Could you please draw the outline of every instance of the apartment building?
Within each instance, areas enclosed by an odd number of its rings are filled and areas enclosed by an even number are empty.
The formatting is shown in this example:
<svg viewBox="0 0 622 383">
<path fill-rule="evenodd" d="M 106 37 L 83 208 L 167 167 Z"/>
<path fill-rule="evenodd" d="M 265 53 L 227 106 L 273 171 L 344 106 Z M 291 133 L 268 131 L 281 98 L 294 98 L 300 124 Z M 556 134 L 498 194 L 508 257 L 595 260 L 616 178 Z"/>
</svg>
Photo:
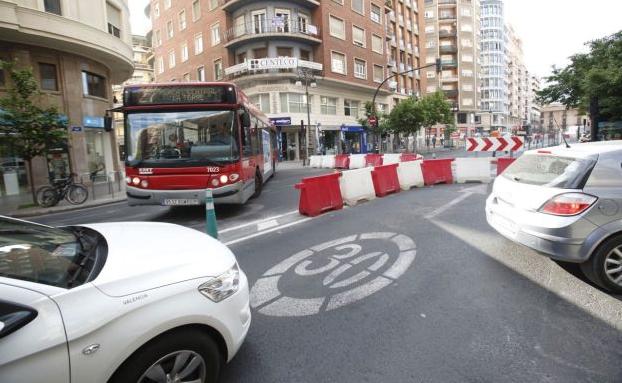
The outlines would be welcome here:
<svg viewBox="0 0 622 383">
<path fill-rule="evenodd" d="M 541 107 L 537 100 L 537 94 L 541 88 L 540 81 L 538 77 L 532 74 L 528 74 L 527 78 L 528 86 L 527 107 L 528 119 L 527 124 L 530 128 L 532 132 L 541 131 L 541 127 L 540 123 L 541 117 Z"/>
<path fill-rule="evenodd" d="M 49 148 L 47 155 L 33 160 L 33 172 L 28 176 L 21 160 L 13 150 L 0 140 L 0 158 L 2 162 L 18 164 L 17 172 L 0 176 L 0 195 L 28 195 L 28 185 L 31 181 L 36 187 L 49 183 L 49 177 L 63 177 L 72 172 L 87 179 L 92 174 L 110 176 L 121 170 L 114 131 L 105 131 L 104 118 L 106 111 L 112 107 L 111 85 L 120 83 L 129 78 L 133 70 L 129 16 L 127 0 L 110 0 L 95 2 L 72 0 L 2 0 L 0 4 L 0 59 L 15 61 L 17 66 L 31 68 L 38 82 L 41 93 L 40 102 L 46 105 L 55 105 L 69 124 L 68 143 L 58 148 Z M 9 76 L 0 71 L 0 97 L 7 87 L 11 86 Z"/>
<path fill-rule="evenodd" d="M 504 2 L 500 0 L 482 0 L 481 6 L 481 120 L 484 130 L 488 131 L 493 127 L 505 127 L 507 123 L 509 106 L 508 87 L 507 44 L 507 39 L 504 15 Z"/>
<path fill-rule="evenodd" d="M 479 91 L 480 79 L 480 0 L 424 0 L 423 22 L 425 37 L 425 41 L 422 48 L 425 64 L 433 63 L 437 57 L 441 58 L 443 70 L 439 77 L 432 67 L 423 72 L 425 91 L 429 93 L 441 88 L 452 103 L 456 117 L 457 126 L 462 136 L 474 134 L 475 128 L 475 118 L 480 109 L 480 95 Z M 439 127 L 434 134 L 441 135 L 443 129 Z"/>
<path fill-rule="evenodd" d="M 507 49 L 507 64 L 508 72 L 507 76 L 508 96 L 509 101 L 508 108 L 507 129 L 516 129 L 521 126 L 527 120 L 526 109 L 527 94 L 525 86 L 527 82 L 528 75 L 524 61 L 524 57 L 522 47 L 522 41 L 511 26 L 507 24 L 506 33 L 508 42 Z"/>
<path fill-rule="evenodd" d="M 541 107 L 541 118 L 540 122 L 542 129 L 543 136 L 545 140 L 560 140 L 559 134 L 563 132 L 576 138 L 581 134 L 590 132 L 590 124 L 588 116 L 577 109 L 568 109 L 560 103 L 553 103 Z"/>
<path fill-rule="evenodd" d="M 328 153 L 346 151 L 356 153 L 372 150 L 372 138 L 358 121 L 364 114 L 364 103 L 371 100 L 376 89 L 388 76 L 416 67 L 419 63 L 419 12 L 421 0 L 328 0 L 263 1 L 225 0 L 152 0 L 147 10 L 151 18 L 156 81 L 232 81 L 240 85 L 258 107 L 268 115 L 277 126 L 282 159 L 299 159 L 304 151 L 304 139 L 308 133 L 311 151 L 322 149 Z M 413 71 L 385 83 L 376 100 L 379 111 L 388 111 L 399 99 L 417 94 L 421 88 L 419 75 Z"/>
</svg>

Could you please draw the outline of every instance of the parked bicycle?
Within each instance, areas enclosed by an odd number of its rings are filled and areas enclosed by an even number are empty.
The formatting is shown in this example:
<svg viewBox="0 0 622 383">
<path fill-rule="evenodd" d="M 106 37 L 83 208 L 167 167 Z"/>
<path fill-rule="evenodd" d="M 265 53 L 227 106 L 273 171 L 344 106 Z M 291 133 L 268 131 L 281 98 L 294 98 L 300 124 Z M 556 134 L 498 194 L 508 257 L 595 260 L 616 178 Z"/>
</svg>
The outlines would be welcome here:
<svg viewBox="0 0 622 383">
<path fill-rule="evenodd" d="M 72 173 L 65 179 L 51 181 L 51 185 L 42 187 L 37 190 L 36 195 L 38 204 L 43 207 L 51 207 L 56 205 L 64 198 L 70 203 L 76 205 L 84 203 L 88 197 L 88 189 L 82 184 L 73 182 L 76 174 Z"/>
</svg>

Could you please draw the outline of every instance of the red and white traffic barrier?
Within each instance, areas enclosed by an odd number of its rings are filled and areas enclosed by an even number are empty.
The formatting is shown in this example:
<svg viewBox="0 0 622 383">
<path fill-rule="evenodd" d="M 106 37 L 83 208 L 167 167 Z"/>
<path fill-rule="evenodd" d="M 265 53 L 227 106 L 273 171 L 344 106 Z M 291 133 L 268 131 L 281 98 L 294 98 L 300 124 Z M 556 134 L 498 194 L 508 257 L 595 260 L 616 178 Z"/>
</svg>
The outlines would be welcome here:
<svg viewBox="0 0 622 383">
<path fill-rule="evenodd" d="M 517 151 L 524 146 L 524 137 L 513 136 L 509 138 L 499 137 L 469 138 L 466 139 L 466 151 Z"/>
</svg>

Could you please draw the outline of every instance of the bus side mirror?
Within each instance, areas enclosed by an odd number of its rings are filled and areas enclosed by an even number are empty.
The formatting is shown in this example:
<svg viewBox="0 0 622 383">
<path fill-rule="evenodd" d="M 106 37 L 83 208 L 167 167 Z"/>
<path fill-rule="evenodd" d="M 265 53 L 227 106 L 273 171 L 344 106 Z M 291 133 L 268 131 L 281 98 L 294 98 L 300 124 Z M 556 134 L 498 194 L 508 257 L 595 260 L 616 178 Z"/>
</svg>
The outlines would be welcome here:
<svg viewBox="0 0 622 383">
<path fill-rule="evenodd" d="M 107 133 L 108 132 L 112 131 L 112 117 L 110 116 L 104 116 L 104 129 Z"/>
</svg>

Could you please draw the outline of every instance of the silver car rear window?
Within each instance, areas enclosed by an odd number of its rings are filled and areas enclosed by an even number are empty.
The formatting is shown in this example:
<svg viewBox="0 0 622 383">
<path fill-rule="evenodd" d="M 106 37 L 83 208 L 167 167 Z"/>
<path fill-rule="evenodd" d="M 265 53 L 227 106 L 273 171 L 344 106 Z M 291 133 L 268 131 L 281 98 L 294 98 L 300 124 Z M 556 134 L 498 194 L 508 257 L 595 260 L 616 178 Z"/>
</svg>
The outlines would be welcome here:
<svg viewBox="0 0 622 383">
<path fill-rule="evenodd" d="M 597 160 L 592 159 L 563 157 L 541 154 L 534 155 L 524 155 L 520 157 L 504 171 L 503 177 L 519 183 L 569 189 L 583 188 L 582 187 Z"/>
</svg>

